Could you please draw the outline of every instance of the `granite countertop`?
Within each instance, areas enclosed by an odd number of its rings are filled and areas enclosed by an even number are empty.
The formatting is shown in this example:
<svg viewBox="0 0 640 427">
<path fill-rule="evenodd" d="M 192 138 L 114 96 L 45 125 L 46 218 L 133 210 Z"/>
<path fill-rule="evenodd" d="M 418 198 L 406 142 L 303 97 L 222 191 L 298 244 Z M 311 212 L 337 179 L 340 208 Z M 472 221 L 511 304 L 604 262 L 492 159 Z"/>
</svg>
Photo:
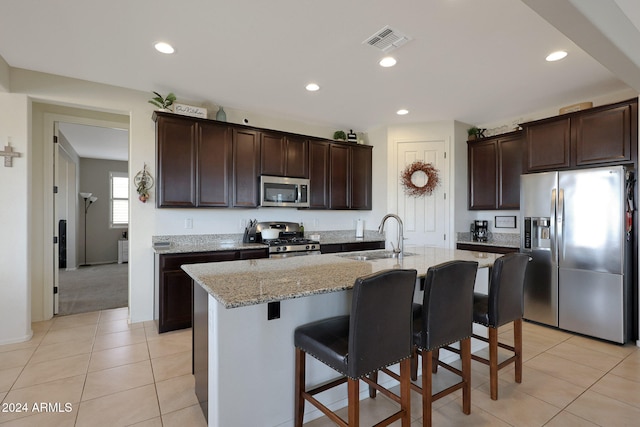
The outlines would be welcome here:
<svg viewBox="0 0 640 427">
<path fill-rule="evenodd" d="M 488 240 L 484 242 L 473 241 L 470 232 L 457 232 L 457 243 L 464 243 L 476 245 L 492 246 L 512 248 L 520 248 L 520 235 L 512 233 L 489 233 Z"/>
<path fill-rule="evenodd" d="M 419 276 L 425 276 L 428 267 L 452 260 L 466 260 L 477 261 L 480 267 L 489 267 L 501 255 L 488 253 L 427 247 L 406 247 L 404 252 L 414 254 L 400 259 L 384 259 L 365 261 L 358 261 L 347 258 L 346 254 L 357 254 L 359 252 L 303 256 L 278 259 L 262 259 L 183 265 L 182 267 L 193 279 L 226 308 L 233 308 L 344 290 L 352 288 L 356 278 L 384 270 L 395 268 L 416 269 Z"/>
<path fill-rule="evenodd" d="M 265 248 L 268 246 L 261 243 L 242 243 L 243 234 L 210 234 L 208 235 L 178 235 L 152 236 L 152 246 L 155 253 L 160 254 L 185 253 L 206 252 L 232 250 L 241 250 Z M 309 239 L 311 235 L 319 235 L 321 244 L 328 244 L 379 241 L 385 241 L 385 236 L 374 231 L 365 230 L 363 238 L 355 238 L 355 230 L 342 230 L 340 231 L 314 231 L 305 233 L 305 237 Z"/>
</svg>

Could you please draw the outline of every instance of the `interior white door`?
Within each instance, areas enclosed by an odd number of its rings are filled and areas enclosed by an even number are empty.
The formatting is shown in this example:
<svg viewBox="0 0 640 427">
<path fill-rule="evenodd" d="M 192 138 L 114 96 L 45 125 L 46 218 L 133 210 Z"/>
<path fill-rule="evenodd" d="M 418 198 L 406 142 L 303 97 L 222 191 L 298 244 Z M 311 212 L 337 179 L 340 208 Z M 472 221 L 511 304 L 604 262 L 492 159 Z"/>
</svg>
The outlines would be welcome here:
<svg viewBox="0 0 640 427">
<path fill-rule="evenodd" d="M 404 227 L 405 246 L 410 245 L 422 245 L 438 247 L 448 247 L 447 231 L 449 222 L 448 215 L 448 203 L 447 199 L 449 167 L 445 149 L 446 145 L 444 140 L 429 141 L 401 142 L 397 144 L 397 176 L 399 177 L 407 166 L 418 160 L 432 164 L 438 172 L 439 184 L 430 195 L 418 197 L 406 195 L 405 190 L 400 179 L 398 179 L 398 215 L 403 219 Z M 418 186 L 424 186 L 427 182 L 427 176 L 422 172 L 418 172 L 413 175 L 412 182 Z"/>
<path fill-rule="evenodd" d="M 59 311 L 59 301 L 58 297 L 59 283 L 59 246 L 58 241 L 59 237 L 58 222 L 61 215 L 60 208 L 61 206 L 57 191 L 54 191 L 53 200 L 53 253 L 53 314 L 57 314 Z M 54 136 L 55 140 L 53 152 L 53 175 L 54 189 L 59 189 L 60 185 L 58 173 L 60 168 L 59 167 L 60 158 L 59 149 L 59 144 L 57 143 L 58 133 L 58 122 L 54 122 Z"/>
</svg>

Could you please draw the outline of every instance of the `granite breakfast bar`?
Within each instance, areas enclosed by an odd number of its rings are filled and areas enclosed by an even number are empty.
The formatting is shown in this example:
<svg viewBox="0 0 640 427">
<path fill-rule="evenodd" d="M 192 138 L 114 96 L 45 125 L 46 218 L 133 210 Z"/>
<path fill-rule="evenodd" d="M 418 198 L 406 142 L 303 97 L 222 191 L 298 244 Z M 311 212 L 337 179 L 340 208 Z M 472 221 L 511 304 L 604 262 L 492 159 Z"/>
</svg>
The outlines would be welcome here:
<svg viewBox="0 0 640 427">
<path fill-rule="evenodd" d="M 419 276 L 424 276 L 430 266 L 454 259 L 478 261 L 480 267 L 490 267 L 499 255 L 494 254 L 426 247 L 407 247 L 405 252 L 413 254 L 399 259 L 392 258 L 363 261 L 351 259 L 356 253 L 331 254 L 274 259 L 264 259 L 185 265 L 181 268 L 194 279 L 194 308 L 193 336 L 194 372 L 196 379 L 196 391 L 210 426 L 293 426 L 294 371 L 293 331 L 299 325 L 320 319 L 348 313 L 350 309 L 351 289 L 357 277 L 392 268 L 416 269 Z M 320 363 L 308 360 L 307 377 L 310 384 L 317 384 L 335 378 L 335 372 Z M 345 407 L 346 391 L 339 388 L 328 392 L 319 398 L 330 407 Z M 308 408 L 305 420 L 309 420 L 322 414 Z M 421 300 L 421 292 L 416 288 L 416 300 Z"/>
</svg>

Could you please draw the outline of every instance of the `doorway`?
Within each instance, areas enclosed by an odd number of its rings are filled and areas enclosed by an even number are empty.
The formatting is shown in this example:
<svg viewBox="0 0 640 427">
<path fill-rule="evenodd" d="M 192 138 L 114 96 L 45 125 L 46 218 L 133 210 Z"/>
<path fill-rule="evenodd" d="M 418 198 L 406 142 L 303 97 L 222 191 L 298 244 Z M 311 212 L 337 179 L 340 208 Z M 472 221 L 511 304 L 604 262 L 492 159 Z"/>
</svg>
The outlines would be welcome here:
<svg viewBox="0 0 640 427">
<path fill-rule="evenodd" d="M 114 221 L 114 177 L 128 178 L 128 158 L 129 132 L 121 124 L 76 117 L 63 117 L 53 121 L 53 133 L 58 138 L 52 153 L 54 182 L 53 219 L 57 242 L 54 246 L 53 263 L 53 314 L 64 315 L 128 306 L 128 261 L 119 256 L 123 244 L 128 245 L 128 206 L 125 215 L 125 221 Z M 127 180 L 124 189 L 127 199 L 129 187 Z"/>
<path fill-rule="evenodd" d="M 396 176 L 399 176 L 406 167 L 416 161 L 420 161 L 432 164 L 438 172 L 439 183 L 430 195 L 418 197 L 407 195 L 400 181 L 398 182 L 396 191 L 397 197 L 398 215 L 404 220 L 404 236 L 406 240 L 405 245 L 422 245 L 438 247 L 448 247 L 449 243 L 447 233 L 449 226 L 449 205 L 447 200 L 449 168 L 449 162 L 446 156 L 446 144 L 444 140 L 436 140 L 432 141 L 397 142 L 397 155 Z M 420 187 L 427 183 L 427 176 L 421 172 L 414 174 L 412 181 Z"/>
</svg>

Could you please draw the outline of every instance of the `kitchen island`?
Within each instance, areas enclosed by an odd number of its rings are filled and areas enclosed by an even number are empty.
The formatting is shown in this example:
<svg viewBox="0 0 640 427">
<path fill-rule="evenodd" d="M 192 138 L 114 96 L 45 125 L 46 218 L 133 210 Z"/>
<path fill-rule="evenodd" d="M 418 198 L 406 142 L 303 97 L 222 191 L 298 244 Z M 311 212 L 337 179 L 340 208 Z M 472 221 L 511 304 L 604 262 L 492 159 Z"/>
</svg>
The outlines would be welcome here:
<svg viewBox="0 0 640 427">
<path fill-rule="evenodd" d="M 210 426 L 293 426 L 294 382 L 294 360 L 293 331 L 297 326 L 320 319 L 349 313 L 351 290 L 357 277 L 392 268 L 417 269 L 419 277 L 424 277 L 428 267 L 452 260 L 476 260 L 480 267 L 490 267 L 499 255 L 486 253 L 425 247 L 407 247 L 405 256 L 400 259 L 357 260 L 359 253 L 315 255 L 278 259 L 265 259 L 186 265 L 182 267 L 199 286 L 194 286 L 194 373 L 196 377 L 196 391 Z M 317 384 L 336 377 L 336 373 L 322 363 L 309 359 L 307 365 L 307 378 L 310 384 Z M 319 399 L 332 408 L 345 407 L 346 389 L 338 388 L 327 392 Z M 305 421 L 320 416 L 319 412 L 308 407 Z M 387 377 L 381 374 L 381 382 L 391 382 Z M 421 301 L 421 293 L 416 289 L 416 300 Z"/>
</svg>

